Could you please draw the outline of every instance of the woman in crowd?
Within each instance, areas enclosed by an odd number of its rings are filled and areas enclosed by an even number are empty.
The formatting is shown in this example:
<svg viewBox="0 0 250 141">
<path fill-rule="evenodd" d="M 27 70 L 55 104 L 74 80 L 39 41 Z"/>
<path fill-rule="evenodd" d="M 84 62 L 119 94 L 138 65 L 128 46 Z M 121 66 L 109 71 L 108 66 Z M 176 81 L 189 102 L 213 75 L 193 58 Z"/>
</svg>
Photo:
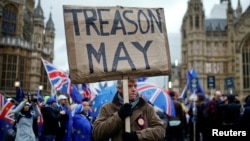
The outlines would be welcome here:
<svg viewBox="0 0 250 141">
<path fill-rule="evenodd" d="M 34 141 L 36 140 L 35 135 L 33 129 L 33 125 L 34 119 L 38 119 L 36 118 L 40 115 L 40 111 L 36 103 L 34 102 L 30 103 L 26 101 L 22 101 L 13 111 L 14 114 L 16 119 L 19 119 L 17 123 L 16 122 L 16 127 L 17 131 L 16 132 L 16 136 L 15 141 Z M 30 107 L 31 106 L 33 107 Z"/>
</svg>

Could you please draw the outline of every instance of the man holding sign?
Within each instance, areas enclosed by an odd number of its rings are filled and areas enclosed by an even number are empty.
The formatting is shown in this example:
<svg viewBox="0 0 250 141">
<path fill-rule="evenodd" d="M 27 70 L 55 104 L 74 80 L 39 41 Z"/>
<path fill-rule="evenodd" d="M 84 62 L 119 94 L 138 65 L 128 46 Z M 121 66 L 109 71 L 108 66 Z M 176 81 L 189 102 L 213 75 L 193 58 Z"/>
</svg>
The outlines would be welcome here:
<svg viewBox="0 0 250 141">
<path fill-rule="evenodd" d="M 137 79 L 128 79 L 128 89 L 129 103 L 124 104 L 123 91 L 123 81 L 118 79 L 117 86 L 118 91 L 114 97 L 112 102 L 106 104 L 102 107 L 96 120 L 93 127 L 93 136 L 95 140 L 107 140 L 112 137 L 112 141 L 138 141 L 143 140 L 162 141 L 165 136 L 165 129 L 163 123 L 159 118 L 151 105 L 147 103 L 144 99 L 139 96 L 137 89 Z M 130 116 L 131 128 L 131 132 L 124 132 L 125 122 L 125 118 Z"/>
</svg>

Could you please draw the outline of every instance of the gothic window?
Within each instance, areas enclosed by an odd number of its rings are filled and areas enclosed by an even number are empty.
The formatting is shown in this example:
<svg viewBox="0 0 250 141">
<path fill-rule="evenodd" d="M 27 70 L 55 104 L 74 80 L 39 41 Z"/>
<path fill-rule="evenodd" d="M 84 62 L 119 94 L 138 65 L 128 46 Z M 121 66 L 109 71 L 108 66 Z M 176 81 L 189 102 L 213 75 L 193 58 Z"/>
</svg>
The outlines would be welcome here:
<svg viewBox="0 0 250 141">
<path fill-rule="evenodd" d="M 182 35 L 183 35 L 183 39 L 186 39 L 186 31 L 184 29 Z"/>
<path fill-rule="evenodd" d="M 210 43 L 208 41 L 206 44 L 206 50 L 207 56 L 211 56 L 211 52 Z"/>
<path fill-rule="evenodd" d="M 223 44 L 223 51 L 222 51 L 224 54 L 224 56 L 227 56 L 227 43 L 225 41 Z"/>
<path fill-rule="evenodd" d="M 211 73 L 212 72 L 211 67 L 211 63 L 206 63 L 206 73 Z"/>
<path fill-rule="evenodd" d="M 197 61 L 194 62 L 194 67 L 197 71 L 197 72 L 201 73 L 201 71 L 202 67 L 201 62 Z"/>
<path fill-rule="evenodd" d="M 243 43 L 242 54 L 242 66 L 243 68 L 242 67 L 243 73 L 243 88 L 246 89 L 250 89 L 250 35 L 244 44 Z"/>
<path fill-rule="evenodd" d="M 15 36 L 16 32 L 17 16 L 18 11 L 16 7 L 14 5 L 10 4 L 6 5 L 3 9 L 2 24 L 2 36 Z"/>
<path fill-rule="evenodd" d="M 193 26 L 193 21 L 192 16 L 189 17 L 190 25 L 190 30 L 192 30 Z"/>
<path fill-rule="evenodd" d="M 220 69 L 220 63 L 216 62 L 214 64 L 214 73 L 219 73 Z"/>
<path fill-rule="evenodd" d="M 16 69 L 17 60 L 17 56 L 13 55 L 5 55 L 5 53 L 2 57 L 3 62 L 1 64 L 2 70 L 1 74 L 2 78 L 1 79 L 1 87 L 6 88 L 13 88 L 14 82 L 15 81 L 17 77 L 17 72 L 16 74 L 17 68 Z"/>
<path fill-rule="evenodd" d="M 25 61 L 25 57 L 21 56 L 19 56 L 19 60 L 18 64 L 17 68 L 18 66 L 18 77 L 19 79 L 24 81 L 25 71 L 25 63 L 26 65 Z"/>
<path fill-rule="evenodd" d="M 219 44 L 220 43 L 216 42 L 214 44 L 214 50 L 215 48 L 214 53 L 218 55 L 219 55 Z"/>
<path fill-rule="evenodd" d="M 195 55 L 199 55 L 200 50 L 199 45 L 199 41 L 196 41 L 194 45 L 194 53 Z"/>
<path fill-rule="evenodd" d="M 0 63 L 0 65 L 2 68 L 1 76 L 0 87 L 5 88 L 13 88 L 14 86 L 14 81 L 18 78 L 20 80 L 21 84 L 25 81 L 25 57 L 13 55 L 3 55 L 2 58 L 2 63 Z"/>
<path fill-rule="evenodd" d="M 228 73 L 229 72 L 228 69 L 228 64 L 229 63 L 225 62 L 223 64 L 223 73 Z"/>
<path fill-rule="evenodd" d="M 193 42 L 190 42 L 189 50 L 189 52 L 190 50 L 189 55 L 193 55 Z"/>
<path fill-rule="evenodd" d="M 41 76 L 41 81 L 40 79 L 41 84 L 39 84 L 44 86 L 42 87 L 46 90 L 49 90 L 49 85 L 48 84 L 49 80 L 48 82 L 47 72 L 45 70 L 43 63 L 41 63 L 40 71 L 41 73 L 40 72 Z"/>
<path fill-rule="evenodd" d="M 195 18 L 195 26 L 198 30 L 199 26 L 199 18 L 198 14 Z"/>
</svg>

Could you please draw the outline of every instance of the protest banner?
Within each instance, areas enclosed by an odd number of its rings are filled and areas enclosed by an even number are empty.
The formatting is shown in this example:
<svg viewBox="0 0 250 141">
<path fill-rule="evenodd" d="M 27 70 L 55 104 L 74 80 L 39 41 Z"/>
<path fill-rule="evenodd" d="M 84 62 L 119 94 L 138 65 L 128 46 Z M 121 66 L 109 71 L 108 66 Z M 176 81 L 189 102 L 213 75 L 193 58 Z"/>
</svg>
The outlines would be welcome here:
<svg viewBox="0 0 250 141">
<path fill-rule="evenodd" d="M 133 78 L 153 76 L 166 75 L 171 73 L 171 65 L 168 40 L 167 35 L 164 12 L 163 8 L 147 8 L 125 7 L 118 6 L 112 7 L 90 7 L 82 6 L 64 5 L 63 8 L 64 19 L 67 50 L 70 76 L 73 83 L 85 83 L 129 78 Z"/>
</svg>

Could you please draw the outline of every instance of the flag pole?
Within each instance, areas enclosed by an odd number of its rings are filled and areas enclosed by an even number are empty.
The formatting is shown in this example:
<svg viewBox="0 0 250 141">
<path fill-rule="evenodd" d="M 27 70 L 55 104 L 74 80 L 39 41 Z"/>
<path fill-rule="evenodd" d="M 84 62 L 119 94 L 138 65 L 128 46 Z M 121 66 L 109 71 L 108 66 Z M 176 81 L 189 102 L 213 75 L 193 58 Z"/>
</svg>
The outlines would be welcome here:
<svg viewBox="0 0 250 141">
<path fill-rule="evenodd" d="M 193 141 L 196 141 L 196 113 L 195 100 L 193 100 L 193 110 L 192 108 L 193 114 Z"/>
<path fill-rule="evenodd" d="M 128 79 L 123 79 L 123 97 L 124 103 L 129 103 L 129 99 L 128 88 Z M 130 124 L 130 117 L 126 117 L 125 120 L 125 132 L 130 132 L 131 131 Z"/>
<path fill-rule="evenodd" d="M 193 114 L 193 141 L 196 141 L 196 122 L 197 114 L 196 103 L 195 105 L 197 98 L 198 97 L 195 97 L 193 99 L 193 106 L 192 110 Z M 195 91 L 194 89 L 192 95 L 194 96 L 195 94 L 196 89 Z"/>
</svg>

